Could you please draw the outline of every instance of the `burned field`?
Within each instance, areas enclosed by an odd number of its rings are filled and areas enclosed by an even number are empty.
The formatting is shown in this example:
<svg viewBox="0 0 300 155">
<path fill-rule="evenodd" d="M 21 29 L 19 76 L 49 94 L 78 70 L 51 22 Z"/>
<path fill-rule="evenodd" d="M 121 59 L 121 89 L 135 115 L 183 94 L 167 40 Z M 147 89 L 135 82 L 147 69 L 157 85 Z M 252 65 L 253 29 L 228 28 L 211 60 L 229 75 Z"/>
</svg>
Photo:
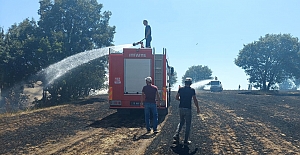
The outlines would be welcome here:
<svg viewBox="0 0 300 155">
<path fill-rule="evenodd" d="M 300 92 L 261 93 L 241 91 L 226 91 L 213 93 L 204 91 L 197 94 L 200 105 L 201 113 L 197 115 L 194 108 L 190 139 L 193 143 L 185 148 L 181 145 L 175 146 L 172 145 L 172 138 L 179 120 L 178 115 L 178 101 L 173 100 L 175 93 L 172 94 L 172 100 L 168 115 L 164 117 L 159 117 L 159 128 L 161 132 L 155 135 L 151 133 L 147 135 L 144 126 L 143 112 L 139 112 L 129 115 L 120 115 L 114 110 L 110 110 L 105 95 L 98 97 L 101 99 L 92 99 L 74 104 L 65 105 L 28 112 L 13 114 L 0 115 L 0 154 L 299 154 L 300 150 Z"/>
<path fill-rule="evenodd" d="M 300 150 L 300 116 L 300 99 L 299 92 L 295 93 L 278 93 L 274 94 L 237 91 L 224 91 L 220 93 L 200 92 L 197 95 L 200 104 L 201 114 L 197 115 L 194 108 L 193 113 L 192 128 L 190 138 L 193 143 L 187 147 L 166 147 L 171 145 L 172 137 L 176 127 L 174 122 L 178 122 L 177 114 L 177 107 L 172 107 L 171 113 L 166 123 L 162 128 L 162 135 L 170 135 L 167 137 L 157 137 L 148 148 L 147 153 L 150 154 L 299 154 Z"/>
</svg>

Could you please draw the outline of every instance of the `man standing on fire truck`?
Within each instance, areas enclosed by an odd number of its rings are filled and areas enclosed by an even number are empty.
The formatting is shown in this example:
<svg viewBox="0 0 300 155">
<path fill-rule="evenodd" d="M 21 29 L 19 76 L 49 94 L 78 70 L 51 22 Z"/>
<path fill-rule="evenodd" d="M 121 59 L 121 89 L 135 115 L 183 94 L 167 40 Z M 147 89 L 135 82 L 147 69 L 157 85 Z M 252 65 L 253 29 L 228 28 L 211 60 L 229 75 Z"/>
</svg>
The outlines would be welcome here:
<svg viewBox="0 0 300 155">
<path fill-rule="evenodd" d="M 143 87 L 142 91 L 141 100 L 141 106 L 144 106 L 145 117 L 145 121 L 146 125 L 147 133 L 150 133 L 151 129 L 150 128 L 150 111 L 152 112 L 153 116 L 153 131 L 155 134 L 158 133 L 157 127 L 158 125 L 158 117 L 157 104 L 159 105 L 160 105 L 160 97 L 158 92 L 158 88 L 154 85 L 152 83 L 152 79 L 151 77 L 147 77 L 146 79 L 145 77 L 146 83 L 147 85 Z M 157 101 L 157 103 L 155 102 Z"/>
<path fill-rule="evenodd" d="M 144 47 L 149 48 L 151 48 L 151 44 L 150 44 L 152 40 L 151 32 L 151 28 L 149 24 L 148 26 L 148 21 L 147 20 L 143 20 L 143 24 L 145 25 L 145 34 L 146 46 Z"/>
</svg>

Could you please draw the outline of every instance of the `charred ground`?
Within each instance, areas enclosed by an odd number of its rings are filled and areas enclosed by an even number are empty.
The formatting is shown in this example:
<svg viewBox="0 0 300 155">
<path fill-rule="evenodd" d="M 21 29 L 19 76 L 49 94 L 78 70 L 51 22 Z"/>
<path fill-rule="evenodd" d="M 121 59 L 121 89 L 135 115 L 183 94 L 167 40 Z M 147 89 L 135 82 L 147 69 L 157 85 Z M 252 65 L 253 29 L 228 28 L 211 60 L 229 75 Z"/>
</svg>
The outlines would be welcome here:
<svg viewBox="0 0 300 155">
<path fill-rule="evenodd" d="M 27 112 L 14 114 L 6 114 L 0 116 L 0 154 L 299 154 L 300 150 L 300 92 L 270 92 L 225 91 L 218 93 L 212 93 L 204 91 L 197 94 L 200 105 L 201 112 L 198 116 L 193 108 L 193 116 L 191 134 L 190 139 L 193 143 L 187 147 L 179 146 L 172 146 L 172 138 L 178 122 L 178 101 L 174 100 L 174 92 L 168 116 L 160 117 L 159 124 L 161 132 L 157 135 L 145 133 L 143 112 L 139 112 L 129 115 L 118 115 L 115 110 L 110 110 L 107 100 L 107 96 L 104 95 L 74 104 L 70 104 Z"/>
</svg>

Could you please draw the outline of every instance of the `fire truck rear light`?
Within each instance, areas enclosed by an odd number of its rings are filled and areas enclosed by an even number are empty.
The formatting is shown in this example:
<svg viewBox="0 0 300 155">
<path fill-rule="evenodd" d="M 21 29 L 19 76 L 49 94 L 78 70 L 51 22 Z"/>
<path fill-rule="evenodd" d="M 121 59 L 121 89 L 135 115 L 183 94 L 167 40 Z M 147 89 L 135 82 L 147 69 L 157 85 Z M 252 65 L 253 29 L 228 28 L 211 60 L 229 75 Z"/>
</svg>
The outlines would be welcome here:
<svg viewBox="0 0 300 155">
<path fill-rule="evenodd" d="M 121 101 L 119 100 L 113 100 L 109 101 L 110 103 L 110 105 L 119 106 L 121 106 Z"/>
</svg>

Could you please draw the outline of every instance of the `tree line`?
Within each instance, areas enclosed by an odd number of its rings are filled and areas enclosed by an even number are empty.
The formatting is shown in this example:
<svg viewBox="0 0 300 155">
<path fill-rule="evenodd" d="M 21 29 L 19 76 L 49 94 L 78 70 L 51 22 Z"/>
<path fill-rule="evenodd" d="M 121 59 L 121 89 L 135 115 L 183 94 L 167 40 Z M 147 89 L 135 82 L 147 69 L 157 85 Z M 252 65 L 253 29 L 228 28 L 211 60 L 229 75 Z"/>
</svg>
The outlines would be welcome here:
<svg viewBox="0 0 300 155">
<path fill-rule="evenodd" d="M 1 27 L 0 32 L 0 76 L 1 96 L 13 99 L 17 99 L 23 88 L 14 89 L 22 81 L 28 83 L 40 80 L 45 83 L 44 79 L 40 79 L 34 76 L 39 71 L 65 58 L 83 51 L 95 49 L 112 45 L 116 26 L 109 26 L 109 21 L 112 14 L 110 11 L 102 11 L 103 5 L 98 3 L 97 0 L 58 0 L 54 1 L 50 0 L 39 0 L 40 6 L 38 12 L 39 20 L 31 19 L 27 18 L 18 24 L 13 25 L 5 32 Z M 237 58 L 234 59 L 234 63 L 238 66 L 242 68 L 249 77 L 249 83 L 256 88 L 264 90 L 274 89 L 277 83 L 287 88 L 291 82 L 299 86 L 300 69 L 299 42 L 298 38 L 288 34 L 267 34 L 257 40 L 244 46 L 239 52 Z M 51 95 L 48 99 L 50 105 L 61 103 L 87 96 L 91 89 L 99 89 L 105 87 L 107 61 L 107 57 L 101 57 L 68 72 L 65 76 L 55 81 L 47 90 Z M 186 77 L 192 77 L 194 82 L 212 78 L 212 70 L 207 66 L 198 65 L 189 67 L 182 78 L 182 83 Z M 172 84 L 176 83 L 177 79 L 177 72 L 170 80 Z"/>
<path fill-rule="evenodd" d="M 37 72 L 50 65 L 70 56 L 84 51 L 103 47 L 112 46 L 113 39 L 115 32 L 115 26 L 109 26 L 109 20 L 112 15 L 110 11 L 102 11 L 103 5 L 98 3 L 97 0 L 58 0 L 54 1 L 50 0 L 41 0 L 38 14 L 40 17 L 38 21 L 27 18 L 20 23 L 12 25 L 5 33 L 2 28 L 0 34 L 0 76 L 1 96 L 7 98 L 16 98 L 22 92 L 22 88 L 15 89 L 14 87 L 19 87 L 19 83 L 23 81 L 32 82 L 40 80 L 44 83 L 43 79 L 38 79 L 34 76 Z M 87 96 L 90 90 L 103 88 L 106 80 L 106 72 L 105 68 L 107 65 L 107 57 L 101 57 L 68 72 L 67 75 L 54 82 L 47 90 L 51 95 L 49 104 L 57 104 Z"/>
<path fill-rule="evenodd" d="M 282 89 L 296 89 L 300 84 L 300 45 L 298 37 L 294 37 L 290 34 L 267 34 L 263 37 L 260 37 L 259 40 L 255 41 L 244 46 L 239 52 L 237 58 L 234 59 L 234 62 L 237 66 L 242 68 L 249 77 L 249 84 L 256 88 L 261 90 Z M 187 70 L 182 78 L 182 82 L 183 84 L 186 77 L 192 77 L 194 82 L 195 82 L 207 79 L 211 79 L 212 71 L 207 66 L 197 65 L 196 66 L 192 66 Z"/>
</svg>

